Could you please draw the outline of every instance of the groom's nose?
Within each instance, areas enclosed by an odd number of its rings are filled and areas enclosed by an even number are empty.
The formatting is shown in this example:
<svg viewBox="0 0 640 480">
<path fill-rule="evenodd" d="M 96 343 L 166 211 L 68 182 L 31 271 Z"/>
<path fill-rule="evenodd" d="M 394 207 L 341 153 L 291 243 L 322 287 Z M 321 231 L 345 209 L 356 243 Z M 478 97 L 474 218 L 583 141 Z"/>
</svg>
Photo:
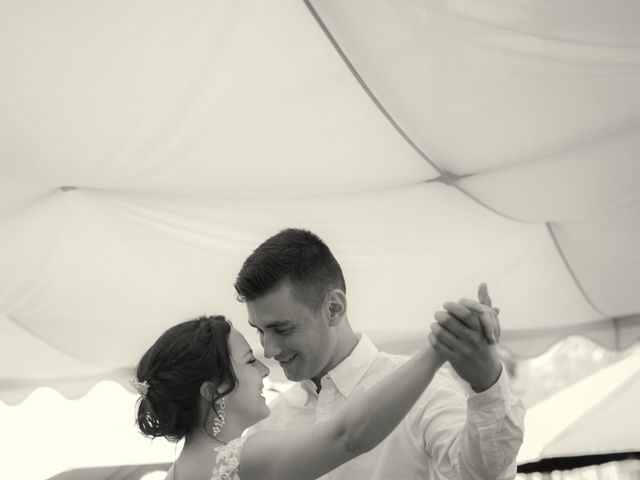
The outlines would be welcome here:
<svg viewBox="0 0 640 480">
<path fill-rule="evenodd" d="M 272 358 L 276 357 L 280 354 L 282 350 L 279 344 L 272 339 L 269 335 L 265 335 L 263 339 L 263 344 L 264 354 L 266 358 Z"/>
</svg>

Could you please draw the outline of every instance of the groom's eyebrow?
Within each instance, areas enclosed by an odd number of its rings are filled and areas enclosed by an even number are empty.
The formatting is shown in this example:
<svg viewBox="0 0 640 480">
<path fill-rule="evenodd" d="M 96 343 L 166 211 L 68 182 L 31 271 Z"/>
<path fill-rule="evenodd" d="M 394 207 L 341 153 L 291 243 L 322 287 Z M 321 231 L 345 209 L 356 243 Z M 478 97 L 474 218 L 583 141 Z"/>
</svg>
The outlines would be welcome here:
<svg viewBox="0 0 640 480">
<path fill-rule="evenodd" d="M 292 325 L 290 324 L 294 323 L 289 320 L 277 320 L 265 325 L 264 324 L 264 329 L 270 328 L 274 328 Z M 249 321 L 248 324 L 254 328 L 260 328 L 255 325 Z"/>
<path fill-rule="evenodd" d="M 291 324 L 292 323 L 288 320 L 277 320 L 279 321 L 275 321 L 267 325 L 267 328 L 279 327 L 283 326 L 287 326 Z"/>
</svg>

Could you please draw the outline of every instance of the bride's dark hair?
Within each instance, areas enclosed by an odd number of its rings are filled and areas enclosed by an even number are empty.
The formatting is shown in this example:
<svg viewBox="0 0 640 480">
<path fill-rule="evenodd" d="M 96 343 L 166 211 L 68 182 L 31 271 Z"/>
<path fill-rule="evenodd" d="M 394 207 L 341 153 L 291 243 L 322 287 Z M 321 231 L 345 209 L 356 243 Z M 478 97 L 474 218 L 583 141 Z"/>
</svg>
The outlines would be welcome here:
<svg viewBox="0 0 640 480">
<path fill-rule="evenodd" d="M 170 328 L 158 338 L 141 359 L 137 368 L 136 378 L 140 382 L 146 382 L 148 389 L 138 402 L 137 423 L 141 431 L 148 437 L 165 437 L 170 440 L 179 440 L 192 430 L 198 421 L 198 407 L 202 382 L 211 381 L 215 385 L 226 384 L 230 386 L 210 400 L 210 407 L 218 415 L 213 402 L 235 389 L 238 382 L 232 367 L 228 342 L 231 326 L 224 316 L 203 316 L 179 324 Z"/>
</svg>

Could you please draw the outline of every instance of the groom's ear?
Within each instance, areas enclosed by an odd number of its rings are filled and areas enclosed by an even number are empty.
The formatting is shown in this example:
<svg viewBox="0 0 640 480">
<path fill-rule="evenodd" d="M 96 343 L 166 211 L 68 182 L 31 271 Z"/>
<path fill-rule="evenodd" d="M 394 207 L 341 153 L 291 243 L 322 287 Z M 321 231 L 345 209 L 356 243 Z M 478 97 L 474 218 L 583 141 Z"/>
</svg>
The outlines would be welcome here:
<svg viewBox="0 0 640 480">
<path fill-rule="evenodd" d="M 346 313 L 347 305 L 347 301 L 345 293 L 339 289 L 334 289 L 329 292 L 326 303 L 327 315 L 330 325 L 333 326 L 338 325 Z"/>
</svg>

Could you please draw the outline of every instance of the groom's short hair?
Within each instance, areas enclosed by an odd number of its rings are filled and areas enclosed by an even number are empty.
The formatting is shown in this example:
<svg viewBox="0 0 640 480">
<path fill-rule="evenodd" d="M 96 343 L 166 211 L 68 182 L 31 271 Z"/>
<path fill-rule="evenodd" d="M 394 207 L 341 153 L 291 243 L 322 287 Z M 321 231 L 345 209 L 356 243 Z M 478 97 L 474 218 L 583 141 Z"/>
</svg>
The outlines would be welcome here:
<svg viewBox="0 0 640 480">
<path fill-rule="evenodd" d="M 254 300 L 272 291 L 286 283 L 291 285 L 294 296 L 312 310 L 317 311 L 321 306 L 328 291 L 337 287 L 346 293 L 346 287 L 341 267 L 326 244 L 318 236 L 307 230 L 292 228 L 288 228 L 267 239 L 245 260 L 234 285 L 240 301 L 244 302 Z"/>
</svg>

